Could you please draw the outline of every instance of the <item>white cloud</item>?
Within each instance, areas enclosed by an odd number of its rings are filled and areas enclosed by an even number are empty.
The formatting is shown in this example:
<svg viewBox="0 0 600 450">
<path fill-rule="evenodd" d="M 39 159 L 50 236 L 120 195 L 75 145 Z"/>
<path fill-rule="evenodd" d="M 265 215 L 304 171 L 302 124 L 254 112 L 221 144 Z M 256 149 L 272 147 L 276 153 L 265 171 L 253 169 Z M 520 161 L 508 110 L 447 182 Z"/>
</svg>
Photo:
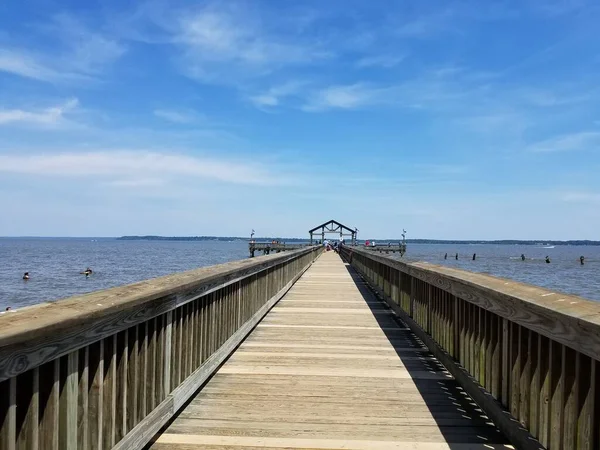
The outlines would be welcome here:
<svg viewBox="0 0 600 450">
<path fill-rule="evenodd" d="M 27 53 L 18 50 L 0 49 L 0 71 L 10 73 L 28 78 L 47 81 L 56 79 L 60 77 L 60 74 L 54 70 L 36 61 L 36 57 L 27 54 Z"/>
<path fill-rule="evenodd" d="M 75 97 L 59 105 L 35 111 L 28 111 L 20 109 L 0 109 L 0 125 L 19 123 L 29 125 L 56 126 L 65 120 L 65 115 L 77 108 L 79 102 Z"/>
<path fill-rule="evenodd" d="M 124 54 L 126 50 L 124 46 L 116 40 L 106 36 L 99 32 L 90 30 L 77 20 L 70 16 L 65 14 L 54 17 L 50 23 L 30 34 L 27 38 L 35 42 L 36 37 L 52 44 L 54 51 L 46 53 L 37 52 L 24 48 L 20 40 L 18 47 L 6 45 L 0 49 L 0 71 L 36 80 L 51 82 L 60 82 L 90 80 L 101 74 L 103 70 Z"/>
<path fill-rule="evenodd" d="M 189 110 L 182 110 L 160 109 L 152 111 L 155 116 L 170 122 L 184 124 L 191 124 L 202 120 L 202 117 L 193 111 Z"/>
<path fill-rule="evenodd" d="M 210 4 L 202 8 L 193 10 L 189 9 L 177 11 L 173 17 L 162 17 L 157 24 L 170 36 L 169 42 L 178 46 L 181 50 L 179 61 L 181 70 L 186 75 L 204 82 L 220 84 L 237 84 L 239 80 L 265 76 L 284 67 L 301 65 L 328 58 L 329 53 L 291 29 L 278 27 L 278 22 L 259 15 L 257 8 L 247 9 L 236 3 L 223 2 Z"/>
<path fill-rule="evenodd" d="M 595 192 L 579 191 L 567 191 L 569 192 L 564 192 L 559 195 L 560 199 L 566 202 L 575 203 L 600 203 L 600 193 Z"/>
<path fill-rule="evenodd" d="M 406 57 L 406 55 L 380 55 L 376 56 L 365 57 L 360 59 L 356 62 L 356 67 L 361 68 L 369 68 L 373 67 L 384 68 L 391 68 L 396 66 L 402 62 Z"/>
<path fill-rule="evenodd" d="M 387 102 L 386 95 L 387 89 L 374 87 L 368 85 L 363 83 L 356 83 L 358 84 L 347 85 L 331 86 L 316 92 L 311 95 L 308 101 L 303 108 L 306 111 L 321 111 L 331 109 L 354 109 L 375 104 L 382 104 Z"/>
<path fill-rule="evenodd" d="M 600 149 L 600 132 L 580 132 L 571 134 L 555 137 L 533 144 L 528 147 L 528 150 L 532 152 L 556 152 L 571 151 L 593 149 Z"/>
<path fill-rule="evenodd" d="M 280 105 L 282 99 L 288 97 L 296 96 L 301 94 L 302 89 L 306 86 L 306 82 L 295 81 L 291 81 L 280 85 L 275 86 L 260 94 L 252 96 L 248 98 L 255 106 L 261 109 L 267 107 L 271 107 Z"/>
<path fill-rule="evenodd" d="M 166 181 L 174 179 L 179 181 L 184 178 L 213 180 L 236 184 L 257 185 L 275 185 L 289 183 L 291 178 L 274 175 L 272 170 L 258 163 L 201 157 L 183 154 L 176 154 L 147 151 L 90 151 L 53 154 L 33 154 L 27 152 L 16 155 L 0 154 L 0 172 L 73 178 L 94 177 L 120 186 L 140 184 L 140 180 L 151 180 L 155 185 L 159 180 Z"/>
</svg>

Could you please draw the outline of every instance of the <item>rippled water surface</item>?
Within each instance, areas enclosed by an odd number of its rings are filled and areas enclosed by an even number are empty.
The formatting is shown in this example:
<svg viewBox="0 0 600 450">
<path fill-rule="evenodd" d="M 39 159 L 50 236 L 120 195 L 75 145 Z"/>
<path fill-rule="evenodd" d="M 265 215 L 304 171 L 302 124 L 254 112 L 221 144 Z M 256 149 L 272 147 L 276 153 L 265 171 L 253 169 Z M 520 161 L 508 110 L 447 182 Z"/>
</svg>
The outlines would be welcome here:
<svg viewBox="0 0 600 450">
<path fill-rule="evenodd" d="M 8 306 L 15 308 L 130 283 L 168 274 L 245 258 L 248 256 L 247 243 L 241 241 L 231 242 L 209 241 L 196 242 L 146 241 L 120 241 L 113 239 L 17 239 L 1 238 L 0 243 L 0 312 Z M 509 278 L 600 301 L 600 247 L 581 247 L 559 246 L 549 249 L 530 246 L 410 244 L 405 259 L 426 261 Z M 89 279 L 78 273 L 89 266 L 95 271 Z M 24 283 L 22 274 L 30 271 L 31 279 Z M 585 255 L 586 263 L 583 267 L 579 263 L 579 255 Z M 546 255 L 551 256 L 551 264 L 543 263 Z M 528 258 L 522 262 L 519 257 L 523 252 Z M 459 252 L 459 261 L 454 260 L 455 252 Z M 477 254 L 476 262 L 471 260 L 473 253 Z M 442 258 L 448 252 L 448 260 Z"/>
<path fill-rule="evenodd" d="M 600 301 L 600 246 L 556 246 L 552 248 L 544 248 L 540 246 L 520 245 L 493 245 L 487 244 L 467 245 L 411 244 L 404 258 L 410 261 L 424 261 L 502 277 L 544 287 L 556 291 L 578 295 L 590 299 Z M 585 265 L 581 265 L 579 260 L 580 256 L 585 256 Z M 546 255 L 552 260 L 550 264 L 545 263 Z M 526 256 L 525 262 L 520 259 L 521 253 Z M 444 254 L 448 252 L 448 259 L 444 260 Z M 455 253 L 459 253 L 459 260 L 455 259 Z M 475 252 L 476 260 L 471 259 Z"/>
</svg>

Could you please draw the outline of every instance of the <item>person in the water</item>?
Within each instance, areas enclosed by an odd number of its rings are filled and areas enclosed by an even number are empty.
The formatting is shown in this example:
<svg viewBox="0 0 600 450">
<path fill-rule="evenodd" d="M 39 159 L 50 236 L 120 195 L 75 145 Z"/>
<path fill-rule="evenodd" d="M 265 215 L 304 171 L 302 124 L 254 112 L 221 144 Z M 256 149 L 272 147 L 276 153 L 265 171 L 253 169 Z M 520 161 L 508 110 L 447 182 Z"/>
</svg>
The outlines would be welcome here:
<svg viewBox="0 0 600 450">
<path fill-rule="evenodd" d="M 448 255 L 449 254 L 445 253 L 444 258 L 446 260 Z"/>
<path fill-rule="evenodd" d="M 584 260 L 585 260 L 584 256 L 580 256 L 580 264 L 583 265 L 584 265 Z"/>
<path fill-rule="evenodd" d="M 476 253 L 474 253 L 472 259 L 474 262 L 476 259 Z"/>
<path fill-rule="evenodd" d="M 457 261 L 458 259 L 458 253 L 456 253 L 455 258 Z"/>
<path fill-rule="evenodd" d="M 85 271 L 84 271 L 80 273 L 86 275 L 86 277 L 88 277 L 93 273 L 92 269 L 88 267 Z"/>
<path fill-rule="evenodd" d="M 25 272 L 22 278 L 24 280 L 28 280 L 30 279 L 29 272 Z"/>
<path fill-rule="evenodd" d="M 521 257 L 522 261 L 526 261 L 524 260 L 526 259 L 524 254 L 522 254 Z"/>
<path fill-rule="evenodd" d="M 550 263 L 551 262 L 549 256 L 546 256 L 545 261 L 546 263 Z"/>
</svg>

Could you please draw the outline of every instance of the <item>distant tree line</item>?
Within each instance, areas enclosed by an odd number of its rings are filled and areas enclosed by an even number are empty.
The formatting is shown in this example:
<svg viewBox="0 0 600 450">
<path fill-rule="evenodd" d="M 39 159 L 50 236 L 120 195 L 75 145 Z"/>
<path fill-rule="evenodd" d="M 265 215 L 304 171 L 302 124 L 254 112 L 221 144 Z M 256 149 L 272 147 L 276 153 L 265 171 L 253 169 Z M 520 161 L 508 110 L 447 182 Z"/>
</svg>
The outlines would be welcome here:
<svg viewBox="0 0 600 450">
<path fill-rule="evenodd" d="M 575 246 L 600 245 L 600 241 L 586 240 L 568 240 L 564 241 L 558 240 L 447 240 L 425 239 L 407 239 L 406 242 L 410 244 L 474 244 L 519 245 L 571 245 Z M 247 241 L 248 237 L 230 236 L 150 236 L 122 236 L 117 240 L 136 240 L 159 241 Z M 284 242 L 305 242 L 309 240 L 305 238 L 291 238 L 257 237 L 253 239 L 258 242 L 265 241 L 269 242 L 275 239 Z M 383 244 L 386 243 L 399 243 L 402 239 L 375 239 Z M 358 243 L 365 243 L 362 240 Z"/>
</svg>

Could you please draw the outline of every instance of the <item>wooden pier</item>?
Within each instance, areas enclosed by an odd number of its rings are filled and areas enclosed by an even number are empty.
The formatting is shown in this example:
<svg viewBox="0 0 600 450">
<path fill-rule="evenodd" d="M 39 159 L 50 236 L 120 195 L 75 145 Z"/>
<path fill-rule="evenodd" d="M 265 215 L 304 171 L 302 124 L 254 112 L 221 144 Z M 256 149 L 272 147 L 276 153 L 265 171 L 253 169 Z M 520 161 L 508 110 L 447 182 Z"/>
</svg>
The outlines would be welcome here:
<svg viewBox="0 0 600 450">
<path fill-rule="evenodd" d="M 600 446 L 600 303 L 490 276 L 424 263 L 405 263 L 359 247 L 342 246 L 341 256 L 315 245 L 300 249 L 201 269 L 22 309 L 0 317 L 0 450 L 112 450 L 278 449 L 471 450 L 504 449 L 597 450 Z"/>
<path fill-rule="evenodd" d="M 284 251 L 289 251 L 301 249 L 310 246 L 309 244 L 290 244 L 278 242 L 256 242 L 251 240 L 249 243 L 249 249 L 250 257 L 255 257 L 256 252 L 262 252 L 263 255 L 268 255 L 272 253 L 278 253 Z"/>
</svg>

